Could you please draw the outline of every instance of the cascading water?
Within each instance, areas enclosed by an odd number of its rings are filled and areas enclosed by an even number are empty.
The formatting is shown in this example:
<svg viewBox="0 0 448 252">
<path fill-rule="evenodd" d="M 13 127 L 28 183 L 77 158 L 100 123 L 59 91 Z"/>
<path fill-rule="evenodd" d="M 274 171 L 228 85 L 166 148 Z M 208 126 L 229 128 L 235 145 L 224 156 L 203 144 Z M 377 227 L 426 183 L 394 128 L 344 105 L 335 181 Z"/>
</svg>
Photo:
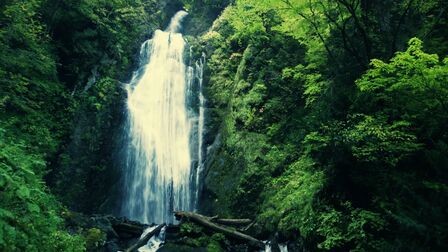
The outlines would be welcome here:
<svg viewBox="0 0 448 252">
<path fill-rule="evenodd" d="M 203 72 L 206 56 L 203 52 L 201 59 L 195 63 L 195 69 L 194 73 L 195 73 L 193 80 L 196 80 L 199 88 L 198 92 L 199 100 L 197 128 L 196 131 L 198 132 L 197 137 L 197 150 L 196 154 L 197 162 L 195 178 L 195 206 L 199 205 L 198 204 L 199 195 L 200 187 L 200 183 L 199 179 L 201 178 L 201 174 L 203 170 L 205 155 L 203 148 L 203 136 L 204 132 L 205 112 L 205 106 L 206 100 L 203 94 L 203 76 L 204 72 Z"/>
<path fill-rule="evenodd" d="M 124 183 L 124 199 L 122 207 L 122 213 L 129 218 L 146 223 L 173 223 L 173 210 L 193 210 L 197 201 L 199 186 L 199 180 L 198 176 L 203 163 L 202 142 L 204 113 L 203 109 L 205 100 L 202 95 L 202 71 L 204 60 L 202 59 L 195 67 L 187 66 L 185 56 L 186 43 L 180 31 L 182 19 L 188 14 L 184 11 L 179 11 L 172 19 L 166 31 L 156 30 L 152 39 L 142 44 L 140 56 L 140 68 L 135 73 L 128 87 L 128 121 L 126 127 L 128 135 L 128 141 Z"/>
</svg>

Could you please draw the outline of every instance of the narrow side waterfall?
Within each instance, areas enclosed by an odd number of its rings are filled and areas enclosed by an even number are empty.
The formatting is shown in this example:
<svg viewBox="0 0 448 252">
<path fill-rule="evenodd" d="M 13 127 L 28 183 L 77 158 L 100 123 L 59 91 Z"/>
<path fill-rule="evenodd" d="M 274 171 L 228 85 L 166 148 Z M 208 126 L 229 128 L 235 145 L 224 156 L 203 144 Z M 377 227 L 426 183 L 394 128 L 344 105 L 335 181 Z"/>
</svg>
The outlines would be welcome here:
<svg viewBox="0 0 448 252">
<path fill-rule="evenodd" d="M 199 107 L 198 108 L 198 116 L 197 127 L 196 132 L 198 132 L 197 137 L 197 150 L 196 155 L 197 161 L 195 178 L 195 206 L 197 206 L 199 197 L 200 185 L 200 180 L 201 176 L 204 166 L 203 168 L 205 158 L 205 154 L 203 146 L 203 142 L 205 115 L 205 106 L 206 100 L 203 94 L 203 81 L 204 67 L 206 56 L 203 52 L 201 59 L 195 63 L 195 69 L 194 71 L 195 75 L 193 79 L 194 83 L 198 83 L 198 94 L 199 98 L 198 103 Z"/>
<path fill-rule="evenodd" d="M 128 121 L 126 126 L 128 142 L 126 153 L 126 162 L 124 182 L 124 198 L 122 206 L 122 213 L 129 218 L 146 223 L 170 223 L 174 222 L 173 211 L 178 210 L 193 211 L 198 200 L 199 176 L 203 162 L 202 143 L 204 112 L 204 99 L 202 93 L 202 77 L 204 58 L 193 67 L 188 53 L 190 51 L 180 31 L 182 19 L 188 14 L 184 11 L 179 11 L 172 19 L 166 31 L 156 30 L 152 39 L 147 41 L 142 44 L 140 55 L 140 68 L 136 71 L 130 83 L 127 87 L 128 95 L 127 105 Z"/>
</svg>

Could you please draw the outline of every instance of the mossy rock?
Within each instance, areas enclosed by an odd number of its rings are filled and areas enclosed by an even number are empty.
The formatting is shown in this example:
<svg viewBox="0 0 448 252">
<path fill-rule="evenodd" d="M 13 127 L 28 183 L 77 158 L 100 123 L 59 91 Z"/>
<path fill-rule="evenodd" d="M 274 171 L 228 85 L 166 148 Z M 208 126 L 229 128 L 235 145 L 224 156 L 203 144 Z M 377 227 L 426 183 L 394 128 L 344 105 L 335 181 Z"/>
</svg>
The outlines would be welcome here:
<svg viewBox="0 0 448 252">
<path fill-rule="evenodd" d="M 85 236 L 86 244 L 87 251 L 95 251 L 102 247 L 106 242 L 106 234 L 99 229 L 97 228 L 90 228 L 92 229 L 88 229 L 84 235 Z"/>
<path fill-rule="evenodd" d="M 214 240 L 212 240 L 207 246 L 207 251 L 210 252 L 221 252 L 225 251 L 221 246 L 219 242 Z"/>
</svg>

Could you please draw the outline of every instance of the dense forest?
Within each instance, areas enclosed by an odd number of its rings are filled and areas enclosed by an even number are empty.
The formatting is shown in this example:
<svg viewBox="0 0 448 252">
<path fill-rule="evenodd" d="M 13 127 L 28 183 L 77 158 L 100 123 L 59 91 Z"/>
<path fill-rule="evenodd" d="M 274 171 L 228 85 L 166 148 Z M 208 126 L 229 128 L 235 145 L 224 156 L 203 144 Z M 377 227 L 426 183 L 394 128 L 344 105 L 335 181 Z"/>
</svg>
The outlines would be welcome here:
<svg viewBox="0 0 448 252">
<path fill-rule="evenodd" d="M 140 44 L 156 30 L 164 28 L 173 14 L 182 8 L 190 13 L 185 25 L 186 40 L 192 48 L 192 57 L 199 59 L 205 53 L 206 138 L 207 154 L 198 211 L 204 214 L 233 218 L 252 218 L 254 222 L 249 234 L 260 239 L 288 243 L 289 251 L 448 251 L 448 1 L 442 0 L 200 0 L 1 0 L 0 5 L 0 251 L 105 251 L 106 235 L 100 227 L 72 224 L 92 214 L 117 214 L 121 161 L 116 154 L 121 143 L 120 130 L 122 126 L 125 92 L 122 85 L 128 82 L 137 64 Z M 220 234 L 211 234 L 189 222 L 181 225 L 180 232 L 195 237 L 186 241 L 183 248 L 204 248 L 208 251 L 256 251 L 228 246 L 229 241 Z"/>
</svg>

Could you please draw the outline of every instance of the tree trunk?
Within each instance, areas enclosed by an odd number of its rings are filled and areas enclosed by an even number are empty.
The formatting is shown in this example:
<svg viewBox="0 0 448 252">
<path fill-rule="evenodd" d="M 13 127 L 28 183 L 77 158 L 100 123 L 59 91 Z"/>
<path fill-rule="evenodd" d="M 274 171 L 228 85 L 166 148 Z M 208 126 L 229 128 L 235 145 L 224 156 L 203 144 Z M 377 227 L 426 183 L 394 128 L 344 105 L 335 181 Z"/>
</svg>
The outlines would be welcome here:
<svg viewBox="0 0 448 252">
<path fill-rule="evenodd" d="M 253 237 L 240 232 L 234 229 L 227 227 L 222 226 L 211 221 L 215 218 L 201 215 L 196 213 L 190 212 L 177 211 L 175 214 L 176 219 L 181 220 L 179 219 L 186 218 L 200 225 L 218 232 L 220 232 L 228 236 L 238 239 L 248 241 L 249 244 L 255 247 L 264 248 L 265 244 L 261 241 Z"/>
<path fill-rule="evenodd" d="M 253 222 L 251 221 L 253 220 L 248 219 L 214 219 L 213 222 L 214 222 L 225 225 L 247 225 Z"/>
</svg>

